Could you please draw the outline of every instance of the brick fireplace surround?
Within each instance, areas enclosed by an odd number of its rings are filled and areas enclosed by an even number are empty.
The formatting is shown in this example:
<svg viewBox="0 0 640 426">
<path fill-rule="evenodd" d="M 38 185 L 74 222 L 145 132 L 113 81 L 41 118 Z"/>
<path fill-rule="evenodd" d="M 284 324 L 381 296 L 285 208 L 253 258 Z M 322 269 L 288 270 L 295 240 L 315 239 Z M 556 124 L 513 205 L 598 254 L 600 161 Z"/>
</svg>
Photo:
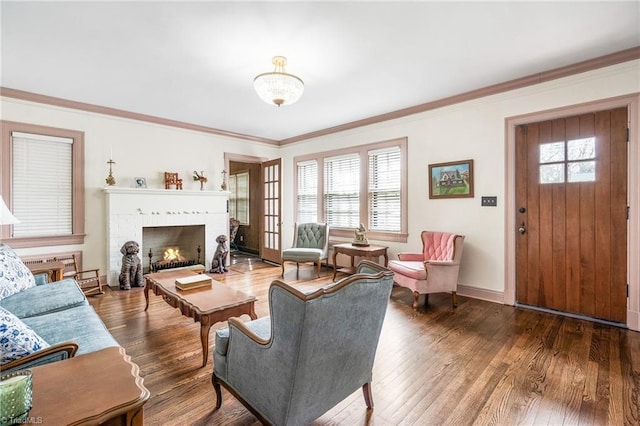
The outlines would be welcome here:
<svg viewBox="0 0 640 426">
<path fill-rule="evenodd" d="M 229 229 L 227 208 L 229 192 L 225 191 L 201 191 L 106 187 L 102 190 L 106 194 L 107 216 L 107 279 L 110 286 L 119 287 L 118 279 L 122 263 L 122 255 L 119 250 L 126 241 L 133 240 L 141 244 L 139 256 L 143 259 L 145 255 L 143 244 L 143 227 L 205 225 L 205 245 L 202 252 L 202 261 L 206 269 L 210 269 L 210 259 L 216 248 L 215 238 L 222 233 L 228 236 Z"/>
</svg>

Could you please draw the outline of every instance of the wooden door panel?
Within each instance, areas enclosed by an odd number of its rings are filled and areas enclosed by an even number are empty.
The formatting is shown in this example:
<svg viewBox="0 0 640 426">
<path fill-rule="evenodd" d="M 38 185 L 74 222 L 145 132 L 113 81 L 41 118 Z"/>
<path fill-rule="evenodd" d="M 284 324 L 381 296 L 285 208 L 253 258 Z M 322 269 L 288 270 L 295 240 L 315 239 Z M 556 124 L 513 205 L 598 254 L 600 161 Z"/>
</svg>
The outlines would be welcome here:
<svg viewBox="0 0 640 426">
<path fill-rule="evenodd" d="M 626 229 L 627 179 L 626 107 L 612 110 L 524 125 L 516 129 L 516 176 L 517 225 L 524 225 L 527 231 L 517 237 L 516 249 L 517 287 L 516 296 L 519 303 L 577 313 L 618 322 L 626 321 L 627 233 Z M 542 183 L 540 168 L 549 164 L 564 171 L 561 180 Z M 561 159 L 541 160 L 541 146 L 548 148 L 552 146 L 564 150 Z M 572 150 L 576 140 L 594 138 L 594 149 Z M 588 164 L 595 164 L 595 181 L 585 171 Z M 579 152 L 583 161 L 572 156 L 574 152 Z M 573 175 L 569 170 L 578 170 Z"/>
</svg>

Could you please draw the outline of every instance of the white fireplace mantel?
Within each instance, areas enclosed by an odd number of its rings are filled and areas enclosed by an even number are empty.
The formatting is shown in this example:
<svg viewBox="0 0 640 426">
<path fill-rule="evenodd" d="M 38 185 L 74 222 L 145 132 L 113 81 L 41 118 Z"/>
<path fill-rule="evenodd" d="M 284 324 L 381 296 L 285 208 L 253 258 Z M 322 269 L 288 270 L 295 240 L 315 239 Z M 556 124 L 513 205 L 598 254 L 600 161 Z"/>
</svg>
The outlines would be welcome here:
<svg viewBox="0 0 640 426">
<path fill-rule="evenodd" d="M 229 229 L 228 220 L 228 191 L 207 191 L 160 189 L 105 187 L 103 191 L 106 196 L 107 218 L 107 260 L 108 270 L 107 277 L 109 285 L 118 286 L 122 260 L 120 249 L 126 241 L 132 240 L 140 243 L 140 253 L 145 253 L 142 244 L 142 228 L 147 227 L 198 225 L 205 225 L 205 246 L 203 256 L 206 268 L 210 269 L 210 257 L 215 251 L 216 245 L 215 238 L 222 233 L 228 236 Z"/>
</svg>

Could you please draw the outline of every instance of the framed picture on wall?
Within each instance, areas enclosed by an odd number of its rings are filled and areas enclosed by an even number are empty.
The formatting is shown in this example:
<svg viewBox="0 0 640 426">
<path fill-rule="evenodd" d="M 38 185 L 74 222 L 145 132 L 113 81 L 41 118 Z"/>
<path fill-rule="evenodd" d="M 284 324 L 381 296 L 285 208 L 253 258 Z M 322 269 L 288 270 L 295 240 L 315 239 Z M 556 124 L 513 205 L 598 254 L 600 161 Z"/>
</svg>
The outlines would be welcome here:
<svg viewBox="0 0 640 426">
<path fill-rule="evenodd" d="M 136 188 L 146 188 L 147 186 L 146 182 L 146 178 L 142 177 L 135 177 L 134 180 L 134 184 Z"/>
<path fill-rule="evenodd" d="M 452 162 L 429 164 L 429 198 L 433 199 L 446 198 L 474 198 L 473 173 L 473 160 L 464 160 Z"/>
</svg>

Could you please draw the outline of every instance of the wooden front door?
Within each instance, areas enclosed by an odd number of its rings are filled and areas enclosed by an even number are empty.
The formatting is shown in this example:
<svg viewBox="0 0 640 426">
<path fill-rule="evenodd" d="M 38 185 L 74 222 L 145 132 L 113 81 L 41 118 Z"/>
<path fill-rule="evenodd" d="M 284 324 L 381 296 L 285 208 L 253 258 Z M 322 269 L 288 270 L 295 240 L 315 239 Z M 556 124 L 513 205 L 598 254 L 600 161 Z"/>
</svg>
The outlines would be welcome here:
<svg viewBox="0 0 640 426">
<path fill-rule="evenodd" d="M 627 108 L 610 110 L 518 126 L 516 132 L 516 243 L 517 303 L 584 315 L 621 323 L 626 323 L 627 252 Z"/>
<path fill-rule="evenodd" d="M 261 252 L 262 259 L 279 264 L 281 261 L 281 234 L 280 230 L 281 218 L 281 202 L 280 198 L 281 188 L 281 159 L 267 161 L 262 163 L 263 201 L 262 245 Z"/>
</svg>

